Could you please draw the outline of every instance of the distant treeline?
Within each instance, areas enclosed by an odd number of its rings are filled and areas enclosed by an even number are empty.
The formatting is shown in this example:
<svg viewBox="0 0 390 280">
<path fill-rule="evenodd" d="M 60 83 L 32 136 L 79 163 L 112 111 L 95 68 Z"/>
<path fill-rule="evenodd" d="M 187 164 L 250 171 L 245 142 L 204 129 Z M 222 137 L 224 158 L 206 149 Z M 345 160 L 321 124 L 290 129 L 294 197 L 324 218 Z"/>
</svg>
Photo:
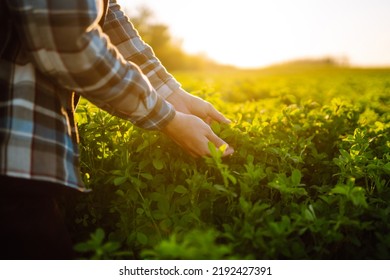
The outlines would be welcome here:
<svg viewBox="0 0 390 280">
<path fill-rule="evenodd" d="M 217 69 L 235 68 L 232 66 L 222 65 L 214 61 L 203 54 L 192 55 L 187 53 L 183 50 L 181 40 L 173 37 L 167 24 L 155 22 L 153 19 L 154 15 L 152 10 L 146 6 L 142 6 L 135 11 L 126 11 L 135 27 L 139 32 L 143 40 L 152 47 L 157 57 L 161 60 L 163 64 L 169 71 L 184 70 L 219 70 Z"/>
<path fill-rule="evenodd" d="M 172 36 L 168 25 L 154 21 L 155 16 L 154 12 L 147 6 L 141 6 L 135 11 L 126 10 L 126 12 L 130 17 L 132 22 L 140 34 L 143 40 L 152 47 L 156 55 L 162 62 L 165 67 L 170 71 L 193 70 L 191 71 L 206 70 L 224 70 L 235 69 L 235 67 L 230 65 L 223 65 L 216 62 L 204 54 L 188 54 L 183 50 L 181 40 Z M 345 56 L 336 57 L 328 56 L 315 58 L 302 58 L 283 62 L 272 66 L 321 66 L 339 66 L 344 67 L 349 66 L 349 59 Z"/>
<path fill-rule="evenodd" d="M 296 59 L 289 61 L 287 61 L 280 64 L 285 65 L 319 65 L 334 66 L 338 66 L 345 67 L 350 65 L 348 57 L 344 56 L 337 57 L 331 56 L 324 56 L 326 57 L 312 58 L 306 58 Z"/>
</svg>

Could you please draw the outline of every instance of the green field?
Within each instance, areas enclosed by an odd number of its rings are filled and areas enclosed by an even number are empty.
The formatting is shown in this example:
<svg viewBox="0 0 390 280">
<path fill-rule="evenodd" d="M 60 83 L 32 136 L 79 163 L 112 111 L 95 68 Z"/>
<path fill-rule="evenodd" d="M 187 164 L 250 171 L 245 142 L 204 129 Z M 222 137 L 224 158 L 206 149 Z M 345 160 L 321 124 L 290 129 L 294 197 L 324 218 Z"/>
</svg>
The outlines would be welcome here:
<svg viewBox="0 0 390 280">
<path fill-rule="evenodd" d="M 216 72 L 182 72 L 174 74 L 186 90 L 208 100 L 234 122 L 230 125 L 212 124 L 212 129 L 236 150 L 229 158 L 221 158 L 221 151 L 210 146 L 213 156 L 209 158 L 192 159 L 161 133 L 144 131 L 99 110 L 84 101 L 78 108 L 79 127 L 81 142 L 82 170 L 85 182 L 94 192 L 64 203 L 79 258 L 124 259 L 390 259 L 390 69 L 358 69 L 316 65 L 287 65 L 258 70 L 235 70 Z"/>
</svg>

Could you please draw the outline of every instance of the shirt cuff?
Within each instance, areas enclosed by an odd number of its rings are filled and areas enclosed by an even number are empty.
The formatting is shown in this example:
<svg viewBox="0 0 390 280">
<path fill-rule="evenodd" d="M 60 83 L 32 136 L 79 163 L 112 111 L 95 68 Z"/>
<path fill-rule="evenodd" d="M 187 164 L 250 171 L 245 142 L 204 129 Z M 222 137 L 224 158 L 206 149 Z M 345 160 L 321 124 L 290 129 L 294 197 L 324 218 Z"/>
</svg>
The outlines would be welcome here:
<svg viewBox="0 0 390 280">
<path fill-rule="evenodd" d="M 154 108 L 149 113 L 149 114 L 140 119 L 132 120 L 133 124 L 144 129 L 151 130 L 161 130 L 176 116 L 176 111 L 173 106 L 168 102 L 166 102 L 163 98 L 159 97 L 158 98 Z"/>
<path fill-rule="evenodd" d="M 172 93 L 182 90 L 181 87 L 181 85 L 173 79 L 171 79 L 158 88 L 155 88 L 155 89 L 160 97 L 161 96 L 164 100 L 168 98 Z"/>
</svg>

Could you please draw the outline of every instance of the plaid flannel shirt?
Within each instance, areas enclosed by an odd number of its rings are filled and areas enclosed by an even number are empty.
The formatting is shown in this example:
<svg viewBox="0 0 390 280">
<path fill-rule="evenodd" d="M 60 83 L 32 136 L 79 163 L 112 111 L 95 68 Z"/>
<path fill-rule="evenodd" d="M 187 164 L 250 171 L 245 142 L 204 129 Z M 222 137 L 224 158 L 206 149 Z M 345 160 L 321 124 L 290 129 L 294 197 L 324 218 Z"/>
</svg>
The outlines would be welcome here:
<svg viewBox="0 0 390 280">
<path fill-rule="evenodd" d="M 73 119 L 73 92 L 76 92 L 101 108 L 134 124 L 146 129 L 161 129 L 175 116 L 175 110 L 164 99 L 173 92 L 181 90 L 179 83 L 167 72 L 148 45 L 143 42 L 136 31 L 115 0 L 110 0 L 103 31 L 98 23 L 103 13 L 102 0 L 44 0 L 40 1 L 28 0 L 0 0 L 0 175 L 52 182 L 82 190 L 84 186 L 79 173 L 79 157 Z"/>
</svg>

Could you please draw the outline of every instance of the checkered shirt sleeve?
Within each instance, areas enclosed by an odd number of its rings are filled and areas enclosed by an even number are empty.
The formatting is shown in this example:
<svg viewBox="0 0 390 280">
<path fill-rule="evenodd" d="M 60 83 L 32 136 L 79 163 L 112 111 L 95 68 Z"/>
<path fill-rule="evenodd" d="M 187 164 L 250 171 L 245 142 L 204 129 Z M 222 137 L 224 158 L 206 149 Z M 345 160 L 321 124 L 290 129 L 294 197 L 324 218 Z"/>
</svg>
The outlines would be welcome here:
<svg viewBox="0 0 390 280">
<path fill-rule="evenodd" d="M 109 8 L 104 27 L 104 31 L 109 37 L 111 41 L 118 49 L 125 59 L 138 65 L 143 72 L 147 77 L 160 96 L 161 96 L 165 99 L 173 92 L 181 90 L 181 85 L 165 68 L 155 55 L 151 47 L 143 41 L 141 37 L 136 30 L 129 19 L 124 13 L 116 0 L 110 0 Z"/>
<path fill-rule="evenodd" d="M 76 92 L 110 113 L 130 121 L 144 129 L 161 129 L 174 117 L 175 111 L 153 87 L 164 88 L 164 86 L 152 85 L 149 80 L 138 65 L 125 59 L 98 24 L 102 14 L 102 2 L 98 0 L 21 0 L 15 1 L 5 0 L 0 2 L 0 175 L 51 182 L 83 190 L 84 185 L 80 176 L 78 147 L 71 120 L 72 92 Z M 159 72 L 156 69 L 145 73 Z"/>
</svg>

